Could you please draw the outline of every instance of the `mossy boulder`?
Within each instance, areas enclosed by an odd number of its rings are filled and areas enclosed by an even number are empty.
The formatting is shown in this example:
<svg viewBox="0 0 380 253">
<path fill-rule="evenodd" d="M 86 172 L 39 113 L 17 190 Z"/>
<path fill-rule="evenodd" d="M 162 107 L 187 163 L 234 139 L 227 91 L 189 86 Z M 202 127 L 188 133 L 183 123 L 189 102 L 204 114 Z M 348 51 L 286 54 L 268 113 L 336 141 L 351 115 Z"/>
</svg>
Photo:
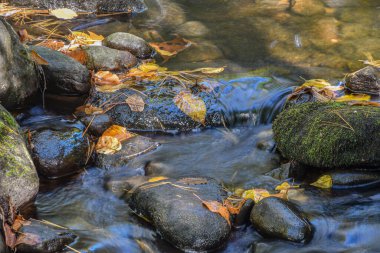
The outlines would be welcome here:
<svg viewBox="0 0 380 253">
<path fill-rule="evenodd" d="M 10 113 L 5 110 L 5 108 L 0 105 L 0 182 L 0 196 L 5 198 L 9 197 L 13 205 L 17 208 L 25 204 L 34 198 L 38 191 L 39 185 L 39 181 L 36 170 L 27 149 L 25 141 L 19 130 L 19 126 L 18 125 Z"/>
<path fill-rule="evenodd" d="M 273 125 L 274 134 L 274 138 L 282 155 L 291 160 L 293 160 L 305 165 L 320 168 L 340 168 L 345 169 L 349 168 L 380 167 L 380 108 L 372 106 L 353 106 L 343 103 L 324 103 L 312 102 L 293 106 L 278 115 Z"/>
</svg>

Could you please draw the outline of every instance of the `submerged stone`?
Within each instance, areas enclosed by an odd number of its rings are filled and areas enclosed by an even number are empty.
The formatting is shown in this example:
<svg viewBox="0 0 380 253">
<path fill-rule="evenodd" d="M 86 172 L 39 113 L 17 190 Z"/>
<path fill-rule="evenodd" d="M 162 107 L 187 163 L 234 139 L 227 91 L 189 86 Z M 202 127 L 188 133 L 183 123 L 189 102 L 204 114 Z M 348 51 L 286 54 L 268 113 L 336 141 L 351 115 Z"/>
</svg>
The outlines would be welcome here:
<svg viewBox="0 0 380 253">
<path fill-rule="evenodd" d="M 10 113 L 8 112 L 0 105 L 0 184 L 0 194 L 2 198 L 6 199 L 9 197 L 12 204 L 17 208 L 25 204 L 33 199 L 37 193 L 39 188 L 39 181 L 35 167 L 29 153 L 24 139 L 21 133 L 18 125 Z"/>
<path fill-rule="evenodd" d="M 295 242 L 304 242 L 309 240 L 312 235 L 312 227 L 310 223 L 294 205 L 279 198 L 274 197 L 270 197 L 262 200 L 254 206 L 251 212 L 250 220 L 256 229 L 264 236 L 292 241 Z"/>
<path fill-rule="evenodd" d="M 29 99 L 33 97 L 37 93 L 39 84 L 35 65 L 31 58 L 27 49 L 20 41 L 18 36 L 9 24 L 0 16 L 0 82 L 0 100 L 2 105 L 8 109 L 12 109 L 17 107 L 21 107 L 27 103 Z"/>
<path fill-rule="evenodd" d="M 206 201 L 217 201 L 221 204 L 226 196 L 226 193 L 221 186 L 215 180 L 209 179 L 191 179 L 170 180 L 164 180 L 156 182 L 144 184 L 132 190 L 131 196 L 127 200 L 133 210 L 137 213 L 148 219 L 161 235 L 165 239 L 178 248 L 188 251 L 208 251 L 220 247 L 229 236 L 231 228 L 227 220 L 217 213 L 212 212 L 203 205 L 201 200 Z"/>
<path fill-rule="evenodd" d="M 371 167 L 380 167 L 380 108 L 372 106 L 353 106 L 343 103 L 316 103 L 312 102 L 293 106 L 279 114 L 273 125 L 274 137 L 280 152 L 287 158 L 308 166 L 319 168 L 336 168 L 341 169 Z"/>
</svg>

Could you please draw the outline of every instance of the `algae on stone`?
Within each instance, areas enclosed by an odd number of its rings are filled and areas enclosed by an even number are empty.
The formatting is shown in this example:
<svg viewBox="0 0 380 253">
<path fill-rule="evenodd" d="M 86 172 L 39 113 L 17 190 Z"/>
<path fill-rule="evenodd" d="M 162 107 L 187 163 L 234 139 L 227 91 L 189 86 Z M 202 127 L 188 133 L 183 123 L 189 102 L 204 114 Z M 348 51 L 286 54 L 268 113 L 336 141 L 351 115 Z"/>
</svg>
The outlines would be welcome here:
<svg viewBox="0 0 380 253">
<path fill-rule="evenodd" d="M 293 106 L 279 114 L 273 125 L 275 142 L 277 142 L 278 148 L 285 157 L 309 166 L 320 168 L 332 168 L 375 167 L 380 166 L 380 108 L 371 106 L 353 106 L 343 103 L 324 103 L 312 102 Z"/>
</svg>

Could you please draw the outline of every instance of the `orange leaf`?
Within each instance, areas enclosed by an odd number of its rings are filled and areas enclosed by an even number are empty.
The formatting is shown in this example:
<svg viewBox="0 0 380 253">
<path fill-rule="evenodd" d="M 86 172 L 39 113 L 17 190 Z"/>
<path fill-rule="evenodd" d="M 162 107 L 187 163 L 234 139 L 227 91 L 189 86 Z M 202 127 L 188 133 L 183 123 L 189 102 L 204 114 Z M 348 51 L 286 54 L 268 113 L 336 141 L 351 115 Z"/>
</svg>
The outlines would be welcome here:
<svg viewBox="0 0 380 253">
<path fill-rule="evenodd" d="M 87 55 L 85 51 L 81 48 L 77 48 L 73 50 L 67 50 L 61 51 L 61 52 L 70 57 L 76 60 L 82 64 L 86 64 L 87 60 Z"/>
<path fill-rule="evenodd" d="M 7 223 L 4 223 L 3 227 L 5 240 L 6 245 L 11 248 L 14 249 L 14 248 L 16 244 L 16 236 L 12 229 L 11 228 Z"/>
<path fill-rule="evenodd" d="M 149 179 L 149 180 L 147 181 L 151 183 L 160 181 L 168 179 L 167 177 L 161 176 L 157 176 L 159 177 L 154 177 Z"/>
<path fill-rule="evenodd" d="M 217 201 L 203 201 L 202 199 L 202 204 L 206 207 L 212 212 L 217 213 L 223 217 L 228 223 L 231 227 L 230 218 L 230 214 L 227 208 L 221 203 Z"/>
<path fill-rule="evenodd" d="M 22 227 L 25 225 L 30 225 L 31 223 L 31 222 L 24 219 L 21 215 L 17 215 L 15 220 L 12 226 L 13 231 L 17 231 Z"/>
<path fill-rule="evenodd" d="M 60 49 L 65 46 L 65 43 L 62 41 L 61 41 L 50 39 L 46 40 L 44 40 L 44 41 L 38 44 L 38 46 L 46 47 L 56 51 Z"/>
<path fill-rule="evenodd" d="M 32 59 L 36 64 L 41 65 L 49 65 L 49 63 L 41 56 L 36 52 L 33 50 L 31 50 L 30 53 Z"/>
<path fill-rule="evenodd" d="M 187 48 L 192 45 L 191 41 L 185 39 L 180 37 L 178 37 L 170 41 L 150 43 L 151 46 L 166 60 L 176 55 Z"/>
<path fill-rule="evenodd" d="M 31 39 L 26 29 L 21 29 L 16 33 L 18 33 L 21 43 L 24 43 L 30 41 Z"/>
<path fill-rule="evenodd" d="M 230 200 L 226 199 L 224 202 L 224 206 L 227 207 L 228 210 L 230 214 L 239 214 L 242 207 L 246 201 L 246 199 L 241 199 L 243 200 L 239 201 L 237 205 L 234 205 Z"/>
<path fill-rule="evenodd" d="M 134 136 L 135 135 L 127 131 L 127 129 L 121 126 L 115 125 L 110 126 L 105 132 L 103 132 L 102 136 L 109 136 L 113 137 L 117 139 L 121 142 L 130 138 Z"/>
<path fill-rule="evenodd" d="M 115 74 L 114 74 L 109 71 L 99 71 L 93 75 L 93 83 L 96 85 L 100 86 L 111 85 L 111 86 L 120 84 L 121 83 L 119 77 Z"/>
</svg>

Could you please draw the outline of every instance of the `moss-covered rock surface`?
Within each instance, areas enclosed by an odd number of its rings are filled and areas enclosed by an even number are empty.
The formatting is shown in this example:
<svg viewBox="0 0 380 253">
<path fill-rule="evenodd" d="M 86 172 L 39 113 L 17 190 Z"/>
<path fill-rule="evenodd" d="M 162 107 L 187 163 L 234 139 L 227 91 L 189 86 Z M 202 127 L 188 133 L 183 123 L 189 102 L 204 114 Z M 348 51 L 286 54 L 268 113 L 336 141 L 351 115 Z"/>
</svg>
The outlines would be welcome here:
<svg viewBox="0 0 380 253">
<path fill-rule="evenodd" d="M 36 170 L 27 149 L 23 136 L 20 134 L 18 125 L 10 113 L 8 112 L 0 105 L 0 196 L 6 198 L 10 198 L 12 204 L 18 207 L 33 199 L 37 193 L 39 186 L 39 181 Z"/>
<path fill-rule="evenodd" d="M 314 167 L 323 168 L 347 168 L 380 167 L 380 108 L 372 106 L 353 106 L 342 103 L 323 103 L 313 102 L 293 106 L 279 114 L 273 125 L 274 133 L 274 137 L 280 151 L 286 158 Z"/>
</svg>

